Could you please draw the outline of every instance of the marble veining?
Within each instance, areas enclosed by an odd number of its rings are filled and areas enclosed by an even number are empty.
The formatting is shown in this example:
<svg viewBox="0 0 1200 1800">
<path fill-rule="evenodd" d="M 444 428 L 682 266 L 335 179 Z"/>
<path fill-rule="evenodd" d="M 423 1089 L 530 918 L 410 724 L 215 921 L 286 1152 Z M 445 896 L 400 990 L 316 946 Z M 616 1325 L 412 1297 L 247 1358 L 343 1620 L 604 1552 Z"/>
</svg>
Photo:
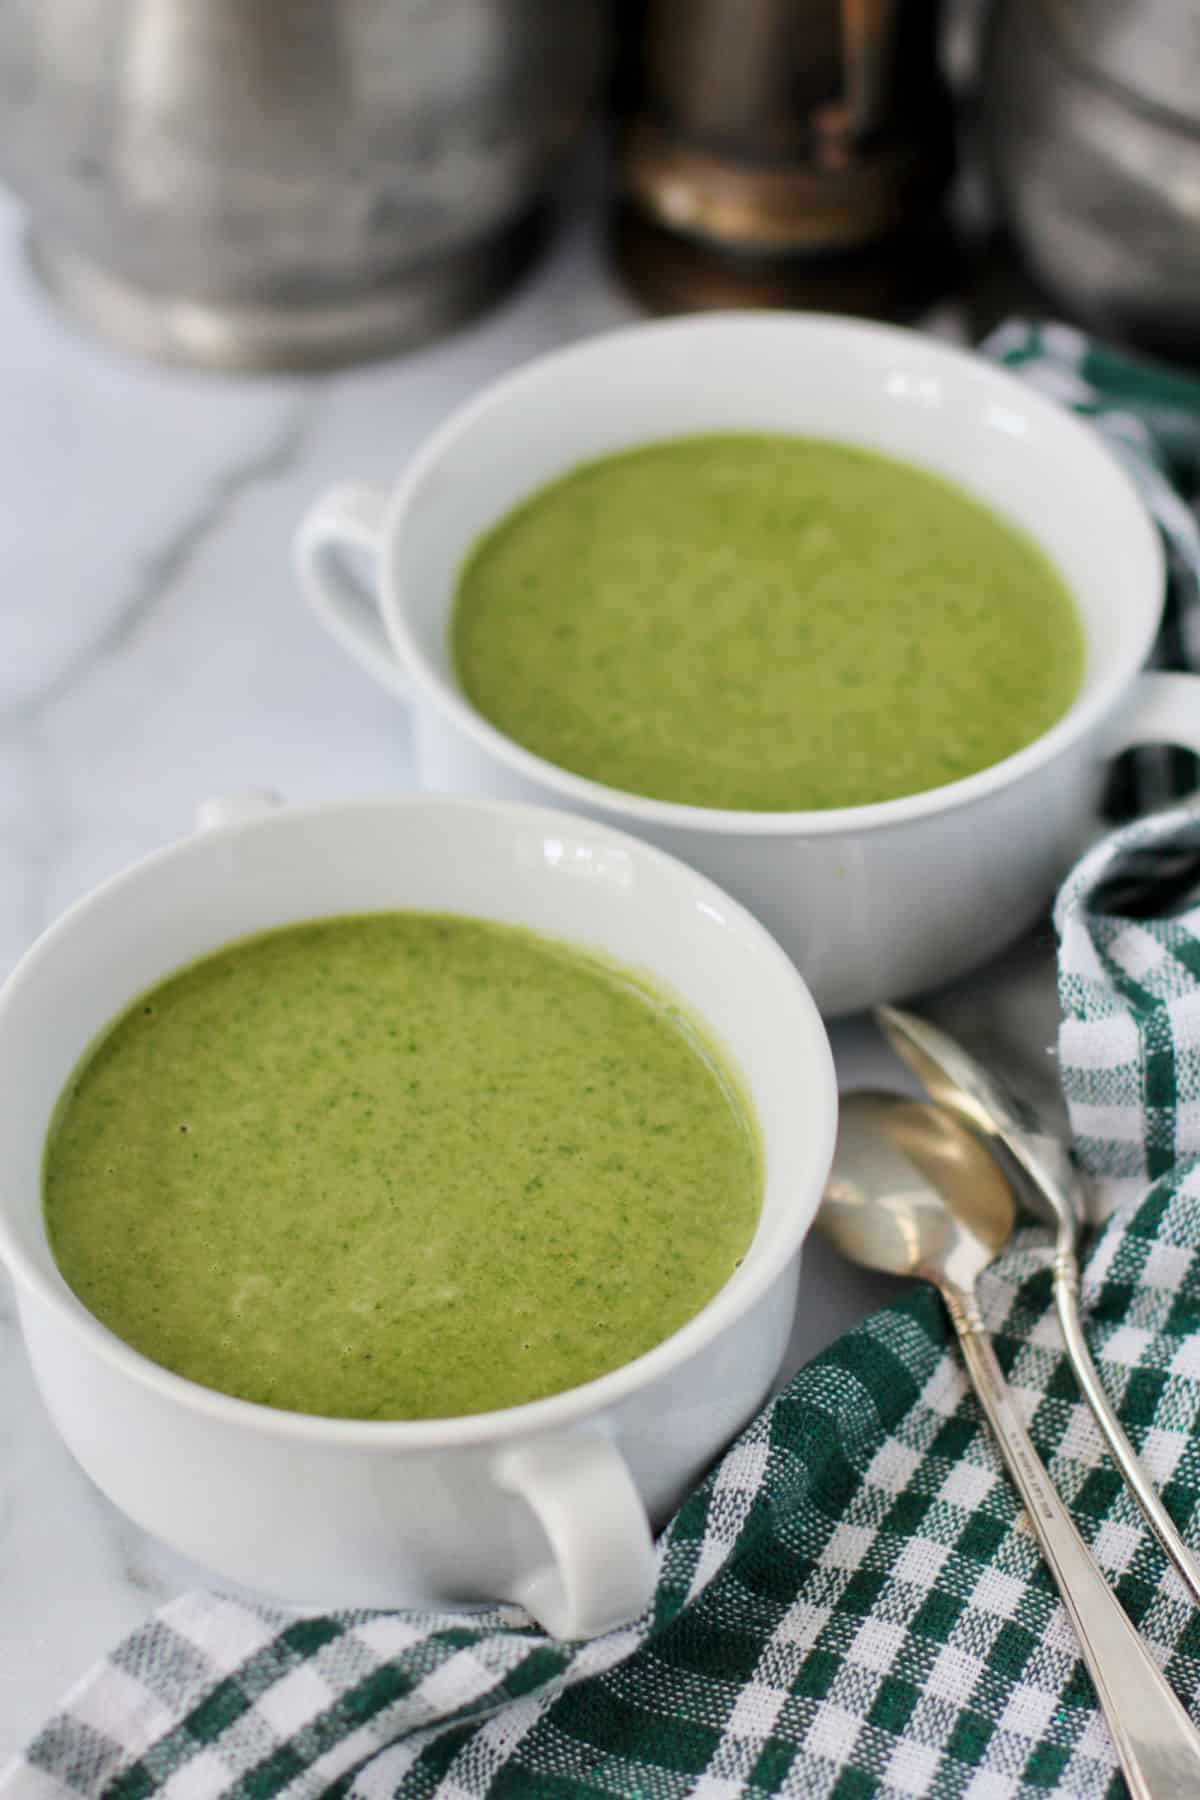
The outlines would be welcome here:
<svg viewBox="0 0 1200 1800">
<path fill-rule="evenodd" d="M 597 229 L 585 219 L 565 230 L 544 264 L 491 315 L 442 342 L 405 358 L 311 381 L 217 379 L 135 363 L 79 335 L 48 308 L 25 268 L 17 213 L 0 205 L 0 369 L 7 425 L 0 456 L 0 976 L 61 910 L 98 881 L 189 829 L 196 802 L 211 794 L 265 784 L 298 801 L 395 789 L 413 781 L 404 711 L 332 648 L 302 606 L 291 571 L 290 538 L 306 506 L 335 480 L 390 477 L 438 420 L 486 381 L 545 348 L 637 316 L 608 271 Z M 0 1762 L 36 1728 L 83 1669 L 151 1608 L 205 1577 L 116 1513 L 75 1466 L 46 1419 L 24 1356 L 6 1276 L 0 1281 Z M 888 1290 L 841 1266 L 814 1243 L 792 1361 L 797 1362 Z M 836 1033 L 842 1072 L 866 1080 L 890 1067 L 866 1026 L 852 1023 Z"/>
<path fill-rule="evenodd" d="M 96 636 L 73 647 L 62 664 L 50 674 L 44 685 L 0 711 L 0 731 L 20 733 L 36 727 L 42 715 L 70 692 L 103 659 L 117 656 L 126 648 L 186 574 L 209 537 L 220 531 L 237 505 L 260 483 L 283 477 L 294 464 L 316 418 L 320 390 L 315 386 L 289 404 L 267 440 L 217 471 L 201 489 L 195 506 L 169 528 L 164 539 L 140 554 L 127 590 L 119 596 L 115 611 L 102 624 Z"/>
</svg>

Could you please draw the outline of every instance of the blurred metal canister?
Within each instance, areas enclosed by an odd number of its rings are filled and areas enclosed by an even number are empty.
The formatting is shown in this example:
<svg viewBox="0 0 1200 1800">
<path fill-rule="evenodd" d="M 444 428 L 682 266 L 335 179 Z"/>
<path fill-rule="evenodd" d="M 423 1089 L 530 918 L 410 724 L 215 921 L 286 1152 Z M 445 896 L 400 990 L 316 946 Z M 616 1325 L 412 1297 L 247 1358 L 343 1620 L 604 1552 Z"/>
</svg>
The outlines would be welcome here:
<svg viewBox="0 0 1200 1800">
<path fill-rule="evenodd" d="M 988 150 L 1007 221 L 1032 268 L 1069 316 L 1101 333 L 1200 365 L 1200 0 L 999 0 L 993 11 L 980 91 Z"/>
<path fill-rule="evenodd" d="M 937 0 L 643 0 L 635 107 L 621 146 L 617 247 L 622 270 L 644 299 L 662 309 L 728 305 L 795 304 L 867 312 L 903 311 L 926 300 L 946 276 L 948 243 L 941 205 L 953 162 L 951 105 L 937 63 Z"/>
<path fill-rule="evenodd" d="M 497 293 L 528 258 L 555 174 L 588 117 L 606 64 L 606 0 L 5 0 L 0 9 L 0 174 L 28 206 L 35 264 L 63 306 L 106 336 L 143 353 L 226 368 L 303 367 L 339 362 L 395 349 L 453 323 Z"/>
</svg>

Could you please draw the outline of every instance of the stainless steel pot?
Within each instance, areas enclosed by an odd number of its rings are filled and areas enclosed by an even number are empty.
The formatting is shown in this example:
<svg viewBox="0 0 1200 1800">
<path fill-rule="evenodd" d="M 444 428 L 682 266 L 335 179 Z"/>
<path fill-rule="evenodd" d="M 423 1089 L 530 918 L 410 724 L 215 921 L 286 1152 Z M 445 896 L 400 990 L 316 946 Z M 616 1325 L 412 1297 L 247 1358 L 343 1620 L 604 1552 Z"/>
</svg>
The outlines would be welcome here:
<svg viewBox="0 0 1200 1800">
<path fill-rule="evenodd" d="M 1008 219 L 1034 270 L 1077 318 L 1101 331 L 1193 362 L 1200 361 L 1200 0 L 998 0 L 985 59 L 982 94 L 991 158 Z"/>
<path fill-rule="evenodd" d="M 556 167 L 587 116 L 603 65 L 605 0 L 6 0 L 0 11 L 0 173 L 29 205 L 35 266 L 65 306 L 105 334 L 145 353 L 223 367 L 309 367 L 390 350 L 459 318 L 489 297 L 527 258 Z"/>
</svg>

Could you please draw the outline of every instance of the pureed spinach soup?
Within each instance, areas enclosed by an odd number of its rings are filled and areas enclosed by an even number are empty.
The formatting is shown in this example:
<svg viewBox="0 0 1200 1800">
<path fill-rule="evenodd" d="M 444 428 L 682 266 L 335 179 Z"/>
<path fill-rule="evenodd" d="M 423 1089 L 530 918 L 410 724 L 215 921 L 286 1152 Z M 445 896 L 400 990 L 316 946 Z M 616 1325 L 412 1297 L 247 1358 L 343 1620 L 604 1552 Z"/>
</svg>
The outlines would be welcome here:
<svg viewBox="0 0 1200 1800">
<path fill-rule="evenodd" d="M 706 807 L 776 811 L 820 809 L 882 801 L 944 784 L 989 766 L 1035 739 L 1067 711 L 1081 684 L 1085 644 L 1073 599 L 1052 564 L 1030 538 L 946 480 L 872 452 L 813 438 L 722 434 L 663 441 L 578 467 L 516 508 L 478 543 L 462 571 L 451 626 L 451 651 L 460 686 L 477 710 L 510 738 L 562 768 L 631 793 Z"/>
<path fill-rule="evenodd" d="M 117 1335 L 165 1367 L 227 1393 L 299 1412 L 363 1419 L 427 1419 L 503 1408 L 575 1386 L 639 1356 L 691 1318 L 727 1280 L 752 1241 L 764 1184 L 757 1130 L 735 1079 L 695 1022 L 634 975 L 548 937 L 467 917 L 400 912 L 318 920 L 236 942 L 180 972 L 135 1002 L 87 1054 L 59 1104 L 45 1153 L 45 1208 L 50 1244 L 63 1275 L 85 1305 Z"/>
</svg>

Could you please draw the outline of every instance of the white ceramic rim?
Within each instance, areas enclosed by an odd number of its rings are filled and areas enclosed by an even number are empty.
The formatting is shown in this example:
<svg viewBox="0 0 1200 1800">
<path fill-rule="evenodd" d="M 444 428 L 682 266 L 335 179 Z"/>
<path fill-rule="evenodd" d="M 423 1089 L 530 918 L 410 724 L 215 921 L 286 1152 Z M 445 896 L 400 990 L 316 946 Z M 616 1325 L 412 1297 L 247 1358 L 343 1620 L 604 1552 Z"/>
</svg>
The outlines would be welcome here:
<svg viewBox="0 0 1200 1800">
<path fill-rule="evenodd" d="M 552 790 L 565 806 L 600 808 L 631 823 L 751 837 L 826 836 L 887 828 L 969 804 L 1047 764 L 1081 737 L 1116 704 L 1148 654 L 1160 622 L 1165 592 L 1165 558 L 1158 532 L 1132 479 L 1094 429 L 1027 383 L 975 353 L 902 327 L 825 313 L 789 314 L 749 310 L 742 312 L 714 312 L 623 326 L 536 357 L 493 383 L 452 412 L 408 463 L 391 495 L 384 520 L 380 596 L 382 618 L 405 677 L 411 677 L 458 729 L 519 775 Z M 850 343 L 872 339 L 919 346 L 923 356 L 933 358 L 1069 431 L 1084 456 L 1106 463 L 1126 490 L 1141 528 L 1148 576 L 1157 594 L 1140 640 L 1131 637 L 1128 655 L 1109 677 L 1081 696 L 1050 729 L 1017 752 L 961 780 L 888 801 L 859 806 L 796 812 L 756 812 L 707 808 L 650 798 L 604 785 L 561 768 L 526 749 L 491 725 L 430 663 L 410 631 L 395 579 L 395 546 L 418 488 L 445 452 L 494 406 L 504 404 L 549 368 L 589 358 L 598 349 L 650 334 L 667 339 L 764 320 L 781 329 L 834 331 Z"/>
<path fill-rule="evenodd" d="M 699 1351 L 749 1311 L 799 1249 L 813 1222 L 837 1135 L 837 1085 L 831 1049 L 820 1015 L 804 980 L 775 939 L 745 907 L 682 860 L 606 824 L 565 815 L 553 808 L 456 796 L 415 794 L 393 797 L 376 796 L 281 809 L 291 818 L 388 807 L 474 806 L 517 822 L 584 828 L 610 838 L 639 857 L 687 875 L 699 896 L 716 902 L 760 940 L 763 953 L 777 960 L 779 981 L 790 986 L 809 1022 L 814 1056 L 803 1099 L 807 1116 L 798 1157 L 812 1177 L 812 1208 L 797 1203 L 795 1228 L 786 1233 L 773 1259 L 748 1260 L 695 1316 L 647 1353 L 590 1382 L 543 1399 L 500 1410 L 438 1420 L 349 1420 L 293 1412 L 229 1396 L 163 1368 L 120 1339 L 90 1313 L 64 1282 L 52 1283 L 25 1257 L 0 1206 L 0 1264 L 97 1355 L 164 1398 L 222 1422 L 304 1442 L 384 1452 L 469 1448 L 564 1428 L 617 1404 Z M 136 886 L 147 872 L 196 842 L 194 835 L 160 849 L 104 881 L 70 906 L 33 944 L 0 988 L 1 1015 L 10 989 L 39 963 L 54 957 L 57 944 L 98 899 Z M 256 830 L 279 813 L 203 832 L 203 841 L 227 841 Z"/>
</svg>

